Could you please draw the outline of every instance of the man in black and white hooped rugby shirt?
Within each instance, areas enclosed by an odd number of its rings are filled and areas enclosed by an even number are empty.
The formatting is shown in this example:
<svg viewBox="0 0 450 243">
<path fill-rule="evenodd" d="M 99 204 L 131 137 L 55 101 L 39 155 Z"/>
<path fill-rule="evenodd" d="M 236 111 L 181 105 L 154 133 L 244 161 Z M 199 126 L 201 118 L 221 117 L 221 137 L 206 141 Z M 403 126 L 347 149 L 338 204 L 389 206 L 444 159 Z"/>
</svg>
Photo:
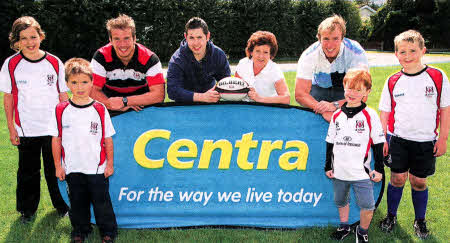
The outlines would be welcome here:
<svg viewBox="0 0 450 243">
<path fill-rule="evenodd" d="M 134 21 L 131 17 L 122 14 L 115 18 L 108 20 L 106 24 L 110 43 L 98 49 L 95 54 L 91 62 L 93 70 L 93 80 L 94 86 L 91 92 L 92 98 L 101 102 L 107 107 L 109 111 L 114 113 L 126 111 L 131 108 L 137 111 L 141 110 L 143 106 L 161 102 L 164 100 L 165 92 L 165 81 L 162 72 L 162 67 L 158 56 L 149 49 L 140 44 L 136 43 L 136 30 Z"/>
</svg>

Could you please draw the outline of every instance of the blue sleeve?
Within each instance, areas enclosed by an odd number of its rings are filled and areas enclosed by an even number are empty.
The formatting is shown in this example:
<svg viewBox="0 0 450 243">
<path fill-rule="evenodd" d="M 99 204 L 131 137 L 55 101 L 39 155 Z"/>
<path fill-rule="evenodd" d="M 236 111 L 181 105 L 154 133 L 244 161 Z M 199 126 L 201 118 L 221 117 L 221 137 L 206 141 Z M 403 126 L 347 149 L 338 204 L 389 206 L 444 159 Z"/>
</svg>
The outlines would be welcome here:
<svg viewBox="0 0 450 243">
<path fill-rule="evenodd" d="M 182 87 L 184 87 L 183 82 L 185 81 L 183 76 L 183 72 L 182 68 L 174 61 L 172 59 L 169 63 L 168 67 L 167 78 L 167 91 L 169 98 L 177 102 L 193 102 L 193 98 L 194 92 L 187 90 Z"/>
<path fill-rule="evenodd" d="M 226 77 L 230 77 L 231 76 L 231 72 L 228 60 L 224 52 L 220 52 L 219 59 L 219 64 L 221 65 L 218 65 L 219 69 L 217 73 L 216 80 L 219 81 L 224 78 Z"/>
</svg>

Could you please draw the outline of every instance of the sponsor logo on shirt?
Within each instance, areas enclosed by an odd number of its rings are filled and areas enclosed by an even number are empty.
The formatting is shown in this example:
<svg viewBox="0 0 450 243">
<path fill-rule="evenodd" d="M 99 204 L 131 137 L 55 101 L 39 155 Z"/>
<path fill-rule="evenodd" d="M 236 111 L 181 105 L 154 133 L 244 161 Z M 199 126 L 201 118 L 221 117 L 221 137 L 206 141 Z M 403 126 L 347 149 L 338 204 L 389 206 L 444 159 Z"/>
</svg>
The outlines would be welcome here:
<svg viewBox="0 0 450 243">
<path fill-rule="evenodd" d="M 395 98 L 405 96 L 405 93 L 402 93 L 398 94 L 394 94 L 394 96 Z"/>
<path fill-rule="evenodd" d="M 63 125 L 62 128 L 65 129 L 70 128 L 70 125 Z"/>
<path fill-rule="evenodd" d="M 17 83 L 20 84 L 27 84 L 27 80 L 17 80 Z"/>
<path fill-rule="evenodd" d="M 98 132 L 98 123 L 96 122 L 91 121 L 90 132 L 92 135 L 96 135 Z"/>
<path fill-rule="evenodd" d="M 336 122 L 336 131 L 340 131 L 339 122 Z"/>
<path fill-rule="evenodd" d="M 434 87 L 432 86 L 426 86 L 425 89 L 425 95 L 426 97 L 430 97 L 434 96 L 435 92 L 434 91 Z"/>
<path fill-rule="evenodd" d="M 356 120 L 355 130 L 359 133 L 360 133 L 364 131 L 365 131 L 364 120 Z"/>
<path fill-rule="evenodd" d="M 344 139 L 343 140 L 347 142 L 352 141 L 352 138 L 350 136 L 346 136 L 342 138 Z"/>
<path fill-rule="evenodd" d="M 47 77 L 47 84 L 48 86 L 52 86 L 54 82 L 54 75 L 52 74 L 48 74 Z"/>
<path fill-rule="evenodd" d="M 355 147 L 359 147 L 362 145 L 358 143 L 344 142 L 336 142 L 335 145 L 348 146 Z"/>
</svg>

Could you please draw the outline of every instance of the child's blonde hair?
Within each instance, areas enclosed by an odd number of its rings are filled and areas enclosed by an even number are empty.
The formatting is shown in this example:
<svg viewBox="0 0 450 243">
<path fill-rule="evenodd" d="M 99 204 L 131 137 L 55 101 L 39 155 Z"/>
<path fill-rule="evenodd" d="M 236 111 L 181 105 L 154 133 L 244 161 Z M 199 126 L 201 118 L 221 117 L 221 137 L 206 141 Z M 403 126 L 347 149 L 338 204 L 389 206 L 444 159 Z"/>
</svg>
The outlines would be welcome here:
<svg viewBox="0 0 450 243">
<path fill-rule="evenodd" d="M 82 58 L 72 58 L 65 62 L 65 74 L 66 82 L 68 82 L 71 75 L 82 74 L 88 75 L 91 81 L 93 77 L 93 72 L 91 66 L 90 67 L 90 62 Z"/>
<path fill-rule="evenodd" d="M 368 90 L 370 90 L 372 86 L 372 82 L 370 73 L 365 69 L 352 69 L 348 70 L 343 80 L 343 84 L 345 87 L 348 83 L 348 87 L 352 89 L 360 88 L 362 86 L 366 88 Z"/>
<path fill-rule="evenodd" d="M 425 46 L 425 42 L 423 37 L 418 31 L 414 30 L 409 30 L 404 32 L 403 32 L 395 37 L 394 41 L 395 47 L 395 51 L 398 51 L 398 46 L 400 42 L 405 41 L 412 43 L 418 43 L 420 49 L 423 49 Z"/>
</svg>

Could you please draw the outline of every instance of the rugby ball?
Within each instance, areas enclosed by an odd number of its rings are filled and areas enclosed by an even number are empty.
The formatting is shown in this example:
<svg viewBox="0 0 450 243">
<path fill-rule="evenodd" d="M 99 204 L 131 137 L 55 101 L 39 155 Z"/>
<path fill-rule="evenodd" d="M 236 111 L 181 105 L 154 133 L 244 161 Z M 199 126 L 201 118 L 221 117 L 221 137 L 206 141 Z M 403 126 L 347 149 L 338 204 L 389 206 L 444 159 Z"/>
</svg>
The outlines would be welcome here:
<svg viewBox="0 0 450 243">
<path fill-rule="evenodd" d="M 249 86 L 247 82 L 239 78 L 235 77 L 228 77 L 221 79 L 216 85 L 215 91 L 219 92 L 219 93 L 222 99 L 229 101 L 240 101 L 247 96 L 247 94 L 249 91 Z"/>
</svg>

